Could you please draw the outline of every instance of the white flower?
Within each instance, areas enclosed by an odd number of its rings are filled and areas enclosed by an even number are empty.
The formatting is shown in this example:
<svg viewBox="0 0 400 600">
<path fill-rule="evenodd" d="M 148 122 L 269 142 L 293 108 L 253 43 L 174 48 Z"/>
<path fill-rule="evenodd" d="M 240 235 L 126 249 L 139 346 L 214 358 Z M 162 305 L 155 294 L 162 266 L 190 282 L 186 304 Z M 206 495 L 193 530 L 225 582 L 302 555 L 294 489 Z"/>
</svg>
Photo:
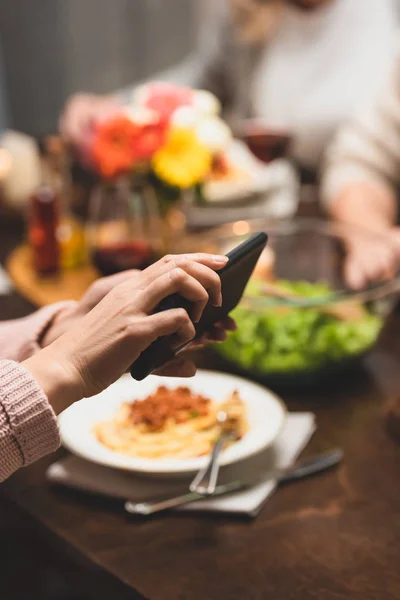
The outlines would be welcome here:
<svg viewBox="0 0 400 600">
<path fill-rule="evenodd" d="M 202 114 L 208 116 L 215 116 L 221 113 L 221 106 L 219 101 L 216 96 L 209 92 L 204 90 L 195 90 L 194 92 L 193 107 L 197 110 Z"/>
<path fill-rule="evenodd" d="M 133 123 L 140 125 L 145 125 L 154 123 L 158 123 L 159 118 L 156 112 L 150 109 L 140 106 L 136 105 L 125 108 L 123 112 Z"/>
<path fill-rule="evenodd" d="M 197 127 L 201 121 L 203 117 L 196 109 L 190 106 L 184 106 L 177 109 L 173 114 L 171 120 L 172 125 L 188 129 L 193 129 Z"/>
<path fill-rule="evenodd" d="M 196 133 L 199 140 L 213 153 L 219 153 L 227 149 L 232 139 L 232 134 L 230 128 L 225 124 L 223 120 L 218 117 L 210 117 L 201 120 L 196 127 Z"/>
</svg>

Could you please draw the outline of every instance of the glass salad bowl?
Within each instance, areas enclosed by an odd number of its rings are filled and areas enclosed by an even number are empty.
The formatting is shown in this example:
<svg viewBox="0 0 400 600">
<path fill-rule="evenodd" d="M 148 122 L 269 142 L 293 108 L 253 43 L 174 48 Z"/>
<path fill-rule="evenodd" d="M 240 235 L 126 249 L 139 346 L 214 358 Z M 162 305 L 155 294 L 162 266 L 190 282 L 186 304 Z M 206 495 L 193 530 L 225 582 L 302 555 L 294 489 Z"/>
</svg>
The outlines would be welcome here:
<svg viewBox="0 0 400 600">
<path fill-rule="evenodd" d="M 226 342 L 215 347 L 215 351 L 239 371 L 250 373 L 257 377 L 283 379 L 315 376 L 331 372 L 350 364 L 364 355 L 375 345 L 387 318 L 395 305 L 400 287 L 400 279 L 395 267 L 392 276 L 369 282 L 363 289 L 352 290 L 346 285 L 345 266 L 350 251 L 356 248 L 366 253 L 373 253 L 384 244 L 388 244 L 387 238 L 355 227 L 319 220 L 301 219 L 270 225 L 264 221 L 240 221 L 184 240 L 185 251 L 200 251 L 226 253 L 255 231 L 266 231 L 270 237 L 268 247 L 258 264 L 240 305 L 233 313 L 238 325 L 237 331 L 229 336 Z M 179 252 L 183 250 L 178 243 L 175 251 Z"/>
</svg>

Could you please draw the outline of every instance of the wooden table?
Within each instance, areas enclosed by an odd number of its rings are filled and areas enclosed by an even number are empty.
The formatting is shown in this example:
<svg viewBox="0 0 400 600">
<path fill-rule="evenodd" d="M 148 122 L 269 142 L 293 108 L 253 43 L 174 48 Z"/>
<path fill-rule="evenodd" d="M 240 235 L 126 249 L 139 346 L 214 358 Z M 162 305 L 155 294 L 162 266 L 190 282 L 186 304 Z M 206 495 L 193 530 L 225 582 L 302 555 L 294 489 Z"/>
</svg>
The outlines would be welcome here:
<svg viewBox="0 0 400 600">
<path fill-rule="evenodd" d="M 144 598 L 152 600 L 292 600 L 398 600 L 400 596 L 399 551 L 400 535 L 400 446 L 386 434 L 383 416 L 383 403 L 393 394 L 400 393 L 400 316 L 394 316 L 379 346 L 361 368 L 326 386 L 309 390 L 286 391 L 283 397 L 291 410 L 313 410 L 317 415 L 318 431 L 306 452 L 314 452 L 339 445 L 345 449 L 345 461 L 340 469 L 279 489 L 254 522 L 222 516 L 167 514 L 147 521 L 126 517 L 120 503 L 52 489 L 45 483 L 44 472 L 52 457 L 19 472 L 1 487 L 0 497 L 19 518 L 27 519 L 47 541 L 45 545 L 61 557 L 65 568 L 75 565 L 94 598 Z M 30 306 L 17 297 L 0 298 L 0 318 L 16 317 L 28 313 Z M 1 232 L 0 253 L 2 261 L 15 242 L 15 236 Z"/>
</svg>

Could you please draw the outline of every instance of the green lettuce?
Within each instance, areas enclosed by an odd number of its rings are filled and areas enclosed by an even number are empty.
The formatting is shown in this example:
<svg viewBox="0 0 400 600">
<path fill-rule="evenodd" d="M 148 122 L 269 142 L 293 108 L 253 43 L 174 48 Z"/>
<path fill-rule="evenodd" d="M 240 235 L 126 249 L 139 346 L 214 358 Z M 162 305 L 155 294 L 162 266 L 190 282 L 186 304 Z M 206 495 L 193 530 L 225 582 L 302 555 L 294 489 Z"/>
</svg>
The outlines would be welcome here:
<svg viewBox="0 0 400 600">
<path fill-rule="evenodd" d="M 376 341 L 382 326 L 382 319 L 366 311 L 364 317 L 356 320 L 343 321 L 332 315 L 322 312 L 316 308 L 292 307 L 285 309 L 275 306 L 261 308 L 257 310 L 240 306 L 232 314 L 238 325 L 238 329 L 228 337 L 227 341 L 217 347 L 218 352 L 231 361 L 247 369 L 261 373 L 280 373 L 313 370 L 332 362 L 359 355 L 373 346 Z M 331 289 L 326 284 L 302 282 L 279 282 L 297 294 L 306 297 L 320 297 L 331 294 Z M 261 295 L 259 284 L 253 281 L 246 294 L 256 297 Z"/>
</svg>

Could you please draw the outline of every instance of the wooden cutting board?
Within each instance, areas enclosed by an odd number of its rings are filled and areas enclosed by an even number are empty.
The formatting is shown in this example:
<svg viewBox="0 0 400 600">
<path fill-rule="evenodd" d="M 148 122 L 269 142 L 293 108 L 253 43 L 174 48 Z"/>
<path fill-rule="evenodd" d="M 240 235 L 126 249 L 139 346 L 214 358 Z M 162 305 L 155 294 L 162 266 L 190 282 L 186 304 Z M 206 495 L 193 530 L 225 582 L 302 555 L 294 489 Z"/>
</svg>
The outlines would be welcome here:
<svg viewBox="0 0 400 600">
<path fill-rule="evenodd" d="M 86 265 L 80 268 L 63 272 L 58 275 L 45 278 L 39 278 L 33 267 L 30 247 L 23 245 L 16 248 L 9 257 L 6 264 L 7 271 L 17 291 L 34 305 L 40 307 L 53 303 L 66 300 L 78 300 L 88 288 L 99 276 L 98 271 L 91 265 Z"/>
</svg>

